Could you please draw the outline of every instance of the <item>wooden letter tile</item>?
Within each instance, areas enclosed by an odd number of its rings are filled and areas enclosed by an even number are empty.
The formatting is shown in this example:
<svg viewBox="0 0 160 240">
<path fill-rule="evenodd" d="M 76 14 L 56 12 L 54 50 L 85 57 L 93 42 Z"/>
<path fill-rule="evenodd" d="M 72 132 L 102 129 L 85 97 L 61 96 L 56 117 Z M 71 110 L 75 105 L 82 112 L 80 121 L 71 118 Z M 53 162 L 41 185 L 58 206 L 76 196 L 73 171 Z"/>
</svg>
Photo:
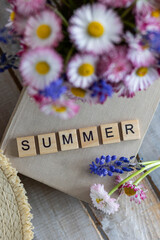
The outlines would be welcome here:
<svg viewBox="0 0 160 240">
<path fill-rule="evenodd" d="M 99 140 L 97 131 L 97 127 L 95 126 L 91 127 L 85 128 L 80 128 L 79 131 L 80 135 L 81 143 L 82 148 L 86 148 L 90 147 L 99 146 Z"/>
<path fill-rule="evenodd" d="M 115 143 L 120 142 L 120 138 L 119 133 L 118 123 L 113 123 L 109 124 L 105 124 L 101 125 L 100 126 L 102 137 L 102 143 L 105 144 Z"/>
<path fill-rule="evenodd" d="M 37 155 L 36 151 L 35 142 L 34 136 L 28 136 L 26 137 L 20 137 L 16 139 L 17 141 L 18 151 L 19 157 L 33 156 Z"/>
<path fill-rule="evenodd" d="M 124 141 L 133 140 L 140 139 L 140 134 L 139 121 L 137 120 L 128 120 L 130 121 L 125 121 L 121 122 L 122 131 L 123 139 Z"/>
<path fill-rule="evenodd" d="M 48 133 L 50 134 L 46 134 L 38 135 L 38 139 L 39 145 L 40 154 L 45 154 L 54 153 L 58 151 L 57 149 L 56 138 L 55 133 Z"/>
<path fill-rule="evenodd" d="M 78 149 L 79 147 L 77 138 L 77 134 L 76 129 L 72 129 L 70 130 L 60 131 L 59 134 L 60 143 L 61 147 L 61 151 L 69 150 Z"/>
</svg>

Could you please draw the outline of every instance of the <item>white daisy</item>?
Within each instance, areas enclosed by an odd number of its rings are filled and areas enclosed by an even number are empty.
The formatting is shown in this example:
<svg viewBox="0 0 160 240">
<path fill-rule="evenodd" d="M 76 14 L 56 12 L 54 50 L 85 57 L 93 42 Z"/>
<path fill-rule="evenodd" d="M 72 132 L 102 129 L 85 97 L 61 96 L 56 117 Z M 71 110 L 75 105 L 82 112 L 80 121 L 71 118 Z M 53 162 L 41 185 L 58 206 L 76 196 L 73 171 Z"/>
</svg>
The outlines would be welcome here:
<svg viewBox="0 0 160 240">
<path fill-rule="evenodd" d="M 46 104 L 41 105 L 40 110 L 41 108 L 41 111 L 48 115 L 53 115 L 59 117 L 63 119 L 68 119 L 73 117 L 79 112 L 80 106 L 76 104 L 75 103 L 74 101 L 70 100 L 66 100 L 63 98 L 59 100 L 58 100 L 55 102 L 49 102 Z"/>
<path fill-rule="evenodd" d="M 12 27 L 13 23 L 15 19 L 16 14 L 14 10 L 15 9 L 11 9 L 7 8 L 6 11 L 9 12 L 10 16 L 9 14 L 8 24 L 7 22 L 6 27 Z"/>
<path fill-rule="evenodd" d="M 20 71 L 22 75 L 25 84 L 33 87 L 37 89 L 42 89 L 50 83 L 58 78 L 62 70 L 63 65 L 61 56 L 53 50 L 49 48 L 37 48 L 28 51 L 24 53 L 21 59 L 20 66 Z"/>
<path fill-rule="evenodd" d="M 67 97 L 74 100 L 79 100 L 83 102 L 86 102 L 90 104 L 94 104 L 96 103 L 95 98 L 93 98 L 89 95 L 91 95 L 91 93 L 89 89 L 86 90 L 81 88 L 77 88 L 70 84 L 68 84 L 68 90 L 66 94 Z"/>
<path fill-rule="evenodd" d="M 44 47 L 57 46 L 58 42 L 60 41 L 62 37 L 61 28 L 61 21 L 57 15 L 52 11 L 46 10 L 44 10 L 36 15 L 30 17 L 27 23 L 25 31 L 25 35 L 24 40 L 27 45 L 33 48 L 38 47 Z"/>
<path fill-rule="evenodd" d="M 95 207 L 100 210 L 110 215 L 111 214 L 113 214 L 118 211 L 119 207 L 119 205 L 116 199 L 110 197 L 108 193 L 104 190 L 104 185 L 99 184 L 95 184 L 91 186 L 90 191 L 90 195 L 92 202 L 94 206 Z"/>
<path fill-rule="evenodd" d="M 83 6 L 75 11 L 74 15 L 70 18 L 70 25 L 69 29 L 70 37 L 80 51 L 92 52 L 98 54 L 103 53 L 104 51 L 108 51 L 113 47 L 113 43 L 119 43 L 121 40 L 122 29 L 123 27 L 120 19 L 115 11 L 111 9 L 106 9 L 105 5 L 99 4 L 88 5 Z"/>
<path fill-rule="evenodd" d="M 130 92 L 134 92 L 133 93 L 137 91 L 146 90 L 153 82 L 159 78 L 159 75 L 156 69 L 152 68 L 142 67 L 135 69 L 132 73 L 125 78 L 125 83 Z"/>
<path fill-rule="evenodd" d="M 126 35 L 126 39 L 129 45 L 129 48 L 127 56 L 128 58 L 132 63 L 135 67 L 147 66 L 147 67 L 155 64 L 156 60 L 153 54 L 150 50 L 148 45 L 147 44 L 143 44 L 142 37 L 139 35 L 138 34 L 135 38 L 129 31 Z"/>
<path fill-rule="evenodd" d="M 77 54 L 72 58 L 67 67 L 67 74 L 69 82 L 73 84 L 73 86 L 77 87 L 78 88 L 86 88 L 90 86 L 94 81 L 98 80 L 98 79 L 96 75 L 96 68 L 97 58 L 94 56 L 90 54 L 79 55 Z"/>
</svg>

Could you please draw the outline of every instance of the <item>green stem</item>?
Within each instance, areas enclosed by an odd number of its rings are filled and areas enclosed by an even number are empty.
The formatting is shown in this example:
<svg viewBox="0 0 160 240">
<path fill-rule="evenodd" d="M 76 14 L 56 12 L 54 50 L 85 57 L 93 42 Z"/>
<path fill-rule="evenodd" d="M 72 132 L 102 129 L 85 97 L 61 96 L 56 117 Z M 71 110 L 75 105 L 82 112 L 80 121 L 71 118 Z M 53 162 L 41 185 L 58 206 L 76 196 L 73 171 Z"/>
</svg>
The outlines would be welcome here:
<svg viewBox="0 0 160 240">
<path fill-rule="evenodd" d="M 70 59 L 74 49 L 74 46 L 72 46 L 68 52 L 67 56 L 65 60 L 65 67 L 67 65 Z"/>
<path fill-rule="evenodd" d="M 159 165 L 154 167 L 148 171 L 146 172 L 133 183 L 134 185 L 138 185 L 143 179 L 153 171 L 160 167 L 160 163 Z"/>
<path fill-rule="evenodd" d="M 142 172 L 152 167 L 159 165 L 159 163 L 155 162 L 157 163 L 150 164 L 140 170 L 139 170 L 132 174 L 128 177 L 126 178 L 114 187 L 109 193 L 110 196 L 122 185 L 128 181 Z"/>
<path fill-rule="evenodd" d="M 124 25 L 126 25 L 134 29 L 135 29 L 135 25 L 133 23 L 123 20 Z"/>
<path fill-rule="evenodd" d="M 62 20 L 66 27 L 68 27 L 68 22 L 65 17 L 61 14 L 61 11 L 60 13 L 58 9 L 54 9 L 54 11 Z"/>
<path fill-rule="evenodd" d="M 62 0 L 60 1 L 66 5 L 66 6 L 70 8 L 69 2 L 68 4 L 66 1 L 67 0 Z"/>
<path fill-rule="evenodd" d="M 159 162 L 160 164 L 160 160 L 155 160 L 153 161 L 149 161 L 145 162 L 141 161 L 143 162 L 139 162 L 140 164 L 145 165 L 151 164 L 157 162 Z"/>
<path fill-rule="evenodd" d="M 125 10 L 121 16 L 122 20 L 127 14 L 128 16 L 128 14 L 133 8 L 137 0 L 135 0 L 130 7 Z"/>
</svg>

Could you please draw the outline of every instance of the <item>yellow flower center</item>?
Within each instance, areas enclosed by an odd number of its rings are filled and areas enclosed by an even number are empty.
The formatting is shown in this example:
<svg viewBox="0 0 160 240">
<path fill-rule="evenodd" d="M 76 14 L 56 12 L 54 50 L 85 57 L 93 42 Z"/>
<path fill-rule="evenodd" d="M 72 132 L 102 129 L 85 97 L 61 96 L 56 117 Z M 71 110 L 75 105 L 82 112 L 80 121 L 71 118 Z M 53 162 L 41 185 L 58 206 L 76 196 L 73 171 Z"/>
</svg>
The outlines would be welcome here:
<svg viewBox="0 0 160 240">
<path fill-rule="evenodd" d="M 94 66 L 92 66 L 92 65 L 88 63 L 85 63 L 83 64 L 79 67 L 78 72 L 81 76 L 86 77 L 91 76 L 94 72 Z"/>
<path fill-rule="evenodd" d="M 131 196 L 135 195 L 136 194 L 136 190 L 135 192 L 134 189 L 130 187 L 129 188 L 125 187 L 124 190 L 125 194 L 130 197 Z"/>
<path fill-rule="evenodd" d="M 44 39 L 48 38 L 51 34 L 51 30 L 52 31 L 50 26 L 45 24 L 40 25 L 37 29 L 37 35 L 40 39 Z"/>
<path fill-rule="evenodd" d="M 59 112 L 57 113 L 62 113 L 66 112 L 67 108 L 63 106 L 57 106 L 53 105 L 53 107 L 52 107 L 54 111 Z"/>
<path fill-rule="evenodd" d="M 145 76 L 148 72 L 148 68 L 146 67 L 143 67 L 139 68 L 136 72 L 136 74 L 140 77 L 141 77 Z"/>
<path fill-rule="evenodd" d="M 95 21 L 91 22 L 88 26 L 88 31 L 89 35 L 91 35 L 93 37 L 97 38 L 102 36 L 104 32 L 104 28 L 102 24 L 98 22 Z"/>
<path fill-rule="evenodd" d="M 71 89 L 71 93 L 75 96 L 77 97 L 84 98 L 86 94 L 86 91 L 80 88 L 76 88 L 72 87 Z"/>
<path fill-rule="evenodd" d="M 10 15 L 10 20 L 13 22 L 15 19 L 15 12 L 13 10 Z"/>
<path fill-rule="evenodd" d="M 97 197 L 96 201 L 98 204 L 104 200 L 102 199 L 98 199 Z"/>
<path fill-rule="evenodd" d="M 151 16 L 155 18 L 159 18 L 160 16 L 160 10 L 154 10 L 156 11 L 152 11 Z"/>
<path fill-rule="evenodd" d="M 50 69 L 50 67 L 48 63 L 43 61 L 39 62 L 38 62 L 35 67 L 36 70 L 39 74 L 44 75 L 48 73 Z"/>
</svg>

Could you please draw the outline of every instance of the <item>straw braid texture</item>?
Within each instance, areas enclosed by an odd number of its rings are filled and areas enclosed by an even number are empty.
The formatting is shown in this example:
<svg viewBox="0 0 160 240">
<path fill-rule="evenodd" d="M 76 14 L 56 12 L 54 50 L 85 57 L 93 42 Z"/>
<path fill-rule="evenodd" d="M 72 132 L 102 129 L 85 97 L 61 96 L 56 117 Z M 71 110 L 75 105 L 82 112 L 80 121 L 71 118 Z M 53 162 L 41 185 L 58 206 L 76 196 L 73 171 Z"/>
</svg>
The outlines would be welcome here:
<svg viewBox="0 0 160 240">
<path fill-rule="evenodd" d="M 0 149 L 0 240 L 33 240 L 33 227 L 31 222 L 32 216 L 30 212 L 31 208 L 28 202 L 28 198 L 25 196 L 26 192 L 18 176 L 17 177 L 17 172 L 11 165 L 8 159 L 4 156 L 2 151 Z"/>
</svg>

